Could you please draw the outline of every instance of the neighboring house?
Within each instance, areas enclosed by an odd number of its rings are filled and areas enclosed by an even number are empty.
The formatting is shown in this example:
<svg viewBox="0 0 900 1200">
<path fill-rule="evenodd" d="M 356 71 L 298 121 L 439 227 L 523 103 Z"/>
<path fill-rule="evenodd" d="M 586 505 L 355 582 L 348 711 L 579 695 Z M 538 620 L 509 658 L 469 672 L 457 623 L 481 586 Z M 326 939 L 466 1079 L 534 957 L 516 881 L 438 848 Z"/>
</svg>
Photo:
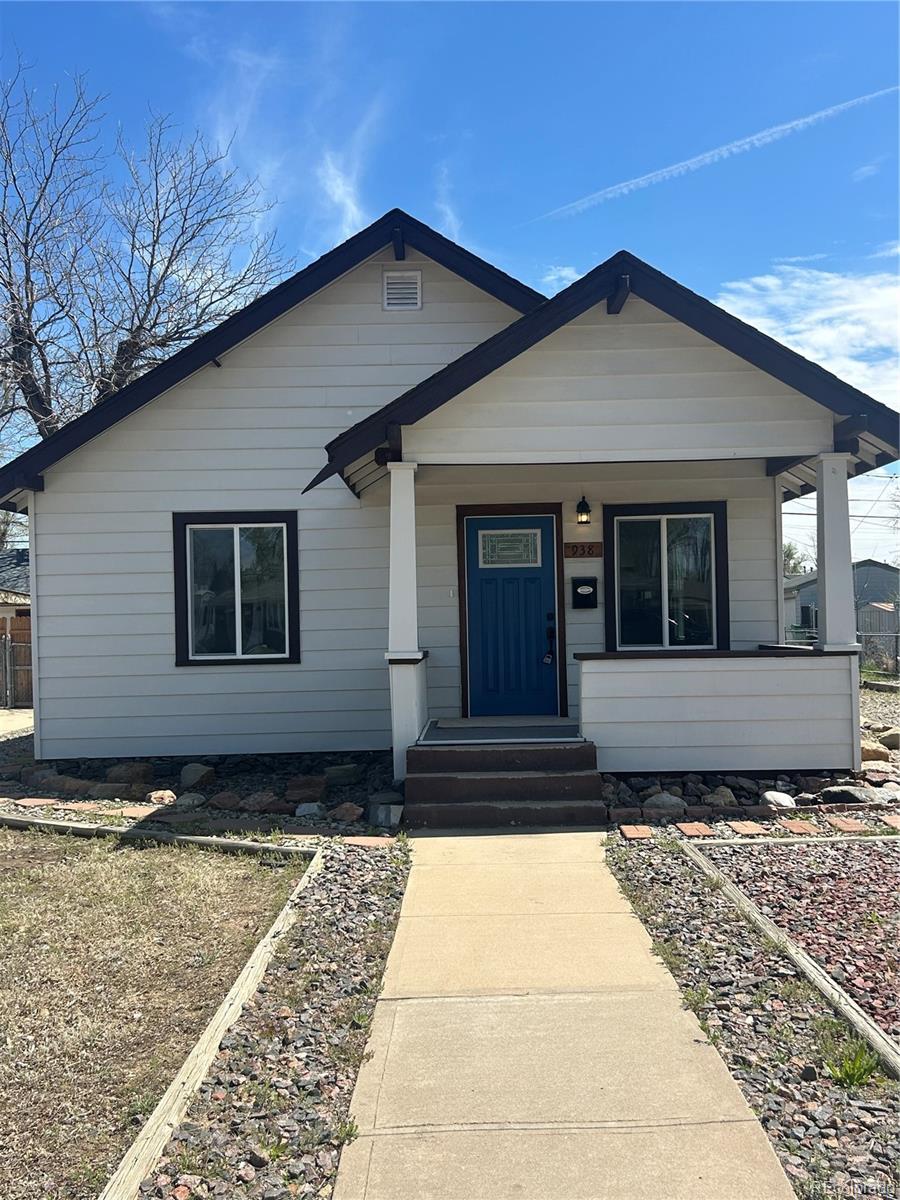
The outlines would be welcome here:
<svg viewBox="0 0 900 1200">
<path fill-rule="evenodd" d="M 852 564 L 854 607 L 857 614 L 868 605 L 886 603 L 891 606 L 900 599 L 900 567 L 866 558 Z M 785 604 L 786 628 L 797 626 L 806 630 L 817 629 L 818 613 L 818 573 L 813 571 L 785 579 Z"/>
<path fill-rule="evenodd" d="M 0 707 L 30 707 L 32 703 L 30 575 L 28 548 L 0 549 Z"/>
<path fill-rule="evenodd" d="M 30 590 L 29 551 L 26 547 L 6 550 L 0 550 L 0 633 L 8 632 L 9 619 L 15 617 L 30 617 Z"/>
<path fill-rule="evenodd" d="M 30 516 L 39 648 L 37 754 L 46 757 L 394 749 L 396 775 L 406 774 L 406 750 L 435 718 L 439 737 L 507 738 L 531 718 L 547 727 L 532 736 L 553 739 L 554 719 L 568 716 L 597 747 L 597 763 L 607 771 L 848 768 L 859 762 L 857 679 L 846 478 L 897 458 L 897 414 L 622 251 L 549 300 L 396 209 L 0 472 L 0 497 Z M 780 511 L 785 496 L 819 490 L 819 652 L 778 649 L 783 631 Z"/>
</svg>

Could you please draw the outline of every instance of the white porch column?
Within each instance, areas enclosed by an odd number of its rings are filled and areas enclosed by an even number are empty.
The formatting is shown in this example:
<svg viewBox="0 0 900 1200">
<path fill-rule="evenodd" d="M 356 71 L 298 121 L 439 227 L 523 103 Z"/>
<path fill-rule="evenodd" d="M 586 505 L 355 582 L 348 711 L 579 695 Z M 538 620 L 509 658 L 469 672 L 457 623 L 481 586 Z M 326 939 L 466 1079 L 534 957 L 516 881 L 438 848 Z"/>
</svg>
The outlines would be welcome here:
<svg viewBox="0 0 900 1200">
<path fill-rule="evenodd" d="M 389 619 L 387 660 L 389 664 L 394 776 L 398 781 L 406 778 L 406 750 L 417 741 L 427 721 L 426 652 L 419 649 L 418 637 L 415 496 L 415 462 L 394 461 L 387 464 L 390 475 Z"/>
<path fill-rule="evenodd" d="M 825 650 L 848 648 L 857 645 L 847 482 L 847 466 L 850 456 L 838 453 L 828 453 L 818 456 L 816 465 L 817 481 L 817 505 L 818 645 Z"/>
<path fill-rule="evenodd" d="M 417 466 L 415 462 L 396 461 L 387 463 L 390 477 L 389 615 L 388 650 L 392 655 L 418 651 L 416 542 L 415 507 L 415 473 Z"/>
</svg>

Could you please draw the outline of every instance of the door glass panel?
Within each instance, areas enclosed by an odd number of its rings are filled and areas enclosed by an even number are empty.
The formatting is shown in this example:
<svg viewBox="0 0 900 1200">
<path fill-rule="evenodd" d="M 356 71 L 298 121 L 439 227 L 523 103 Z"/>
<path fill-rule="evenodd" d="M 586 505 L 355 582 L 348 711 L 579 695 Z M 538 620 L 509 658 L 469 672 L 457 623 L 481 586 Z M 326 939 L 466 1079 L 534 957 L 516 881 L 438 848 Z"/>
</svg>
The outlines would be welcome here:
<svg viewBox="0 0 900 1200">
<path fill-rule="evenodd" d="M 480 530 L 479 553 L 479 564 L 481 568 L 502 567 L 541 567 L 540 529 L 523 529 L 521 530 Z"/>
<path fill-rule="evenodd" d="M 283 526 L 243 527 L 239 530 L 240 561 L 242 654 L 247 655 L 284 654 L 286 650 L 285 541 Z"/>
<path fill-rule="evenodd" d="M 619 646 L 658 646 L 662 644 L 662 592 L 660 536 L 660 520 L 621 520 L 617 522 L 618 551 L 619 623 Z"/>
<path fill-rule="evenodd" d="M 673 646 L 692 645 L 711 645 L 714 641 L 712 546 L 712 522 L 709 516 L 692 516 L 688 517 L 669 517 L 667 521 L 667 560 L 669 645 Z"/>
<path fill-rule="evenodd" d="M 236 651 L 234 548 L 233 527 L 218 528 L 194 528 L 190 530 L 190 552 L 192 651 L 194 655 L 234 655 Z"/>
</svg>

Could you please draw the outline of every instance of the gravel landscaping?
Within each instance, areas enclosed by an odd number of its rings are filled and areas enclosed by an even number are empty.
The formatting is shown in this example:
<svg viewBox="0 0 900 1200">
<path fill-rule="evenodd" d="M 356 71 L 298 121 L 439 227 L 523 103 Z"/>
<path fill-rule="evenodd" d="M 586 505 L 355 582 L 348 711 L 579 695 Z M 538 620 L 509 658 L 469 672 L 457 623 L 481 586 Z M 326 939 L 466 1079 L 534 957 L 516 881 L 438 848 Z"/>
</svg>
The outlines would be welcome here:
<svg viewBox="0 0 900 1200">
<path fill-rule="evenodd" d="M 681 853 L 679 840 L 663 835 L 627 845 L 617 833 L 608 840 L 608 860 L 624 891 L 653 938 L 655 949 L 681 986 L 685 1006 L 696 1012 L 704 1032 L 722 1055 L 768 1135 L 799 1197 L 806 1200 L 845 1195 L 896 1196 L 900 1191 L 900 1084 L 885 1078 L 847 1026 L 771 942 L 761 937 L 723 896 Z M 749 849 L 761 856 L 768 847 L 743 845 L 723 852 L 732 862 Z M 787 905 L 794 894 L 793 878 L 785 875 L 781 881 Z M 815 849 L 838 851 L 838 842 Z M 711 857 L 714 847 L 699 845 Z"/>
<path fill-rule="evenodd" d="M 836 842 L 821 845 L 711 846 L 702 848 L 706 857 L 747 894 L 767 915 L 824 968 L 891 1037 L 900 1042 L 900 840 L 884 842 Z"/>
<path fill-rule="evenodd" d="M 266 866 L 260 859 L 179 848 L 124 848 L 113 839 L 87 840 L 0 829 L 0 1111 L 0 1195 L 6 1200 L 24 1200 L 38 1195 L 57 1200 L 88 1200 L 96 1196 L 132 1139 L 140 1122 L 152 1109 L 305 868 L 300 860 Z"/>
<path fill-rule="evenodd" d="M 304 891 L 303 910 L 267 970 L 260 988 L 222 1042 L 218 1055 L 184 1121 L 175 1132 L 158 1167 L 142 1184 L 141 1196 L 181 1200 L 197 1197 L 257 1197 L 272 1200 L 293 1197 L 330 1198 L 342 1145 L 355 1136 L 349 1106 L 398 916 L 409 864 L 403 839 L 383 848 L 363 848 L 332 841 L 325 846 L 325 863 Z"/>
</svg>

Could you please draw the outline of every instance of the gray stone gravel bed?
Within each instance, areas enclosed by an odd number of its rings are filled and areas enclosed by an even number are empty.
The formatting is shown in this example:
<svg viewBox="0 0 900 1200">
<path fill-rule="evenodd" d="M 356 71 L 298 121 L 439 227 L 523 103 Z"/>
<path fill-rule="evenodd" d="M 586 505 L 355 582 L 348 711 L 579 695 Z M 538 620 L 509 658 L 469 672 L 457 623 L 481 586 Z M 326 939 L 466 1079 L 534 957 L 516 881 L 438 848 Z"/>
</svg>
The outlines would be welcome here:
<svg viewBox="0 0 900 1200">
<path fill-rule="evenodd" d="M 853 1041 L 852 1032 L 777 949 L 748 925 L 731 903 L 682 854 L 677 839 L 659 836 L 650 841 L 627 844 L 616 834 L 608 842 L 609 863 L 653 939 L 655 949 L 680 984 L 685 1005 L 696 1013 L 706 1034 L 719 1051 L 767 1133 L 799 1198 L 819 1200 L 832 1196 L 870 1195 L 900 1196 L 900 1084 L 877 1075 L 857 1088 L 845 1088 L 830 1077 L 828 1068 Z"/>
<path fill-rule="evenodd" d="M 387 848 L 362 848 L 334 842 L 325 847 L 325 865 L 304 890 L 301 915 L 267 970 L 257 993 L 224 1039 L 211 1069 L 185 1119 L 174 1133 L 157 1168 L 141 1185 L 142 1197 L 188 1200 L 193 1197 L 241 1197 L 280 1200 L 296 1197 L 330 1198 L 342 1144 L 354 1137 L 349 1105 L 398 915 L 408 870 L 408 852 L 402 839 Z"/>
<path fill-rule="evenodd" d="M 900 840 L 884 842 L 843 842 L 819 845 L 709 846 L 704 851 L 709 860 L 746 893 L 764 913 L 812 956 L 894 1040 L 900 1041 Z"/>
<path fill-rule="evenodd" d="M 868 727 L 892 727 L 900 724 L 900 694 L 895 693 L 882 692 L 866 688 L 860 688 L 860 706 L 861 722 L 864 729 Z"/>
</svg>

